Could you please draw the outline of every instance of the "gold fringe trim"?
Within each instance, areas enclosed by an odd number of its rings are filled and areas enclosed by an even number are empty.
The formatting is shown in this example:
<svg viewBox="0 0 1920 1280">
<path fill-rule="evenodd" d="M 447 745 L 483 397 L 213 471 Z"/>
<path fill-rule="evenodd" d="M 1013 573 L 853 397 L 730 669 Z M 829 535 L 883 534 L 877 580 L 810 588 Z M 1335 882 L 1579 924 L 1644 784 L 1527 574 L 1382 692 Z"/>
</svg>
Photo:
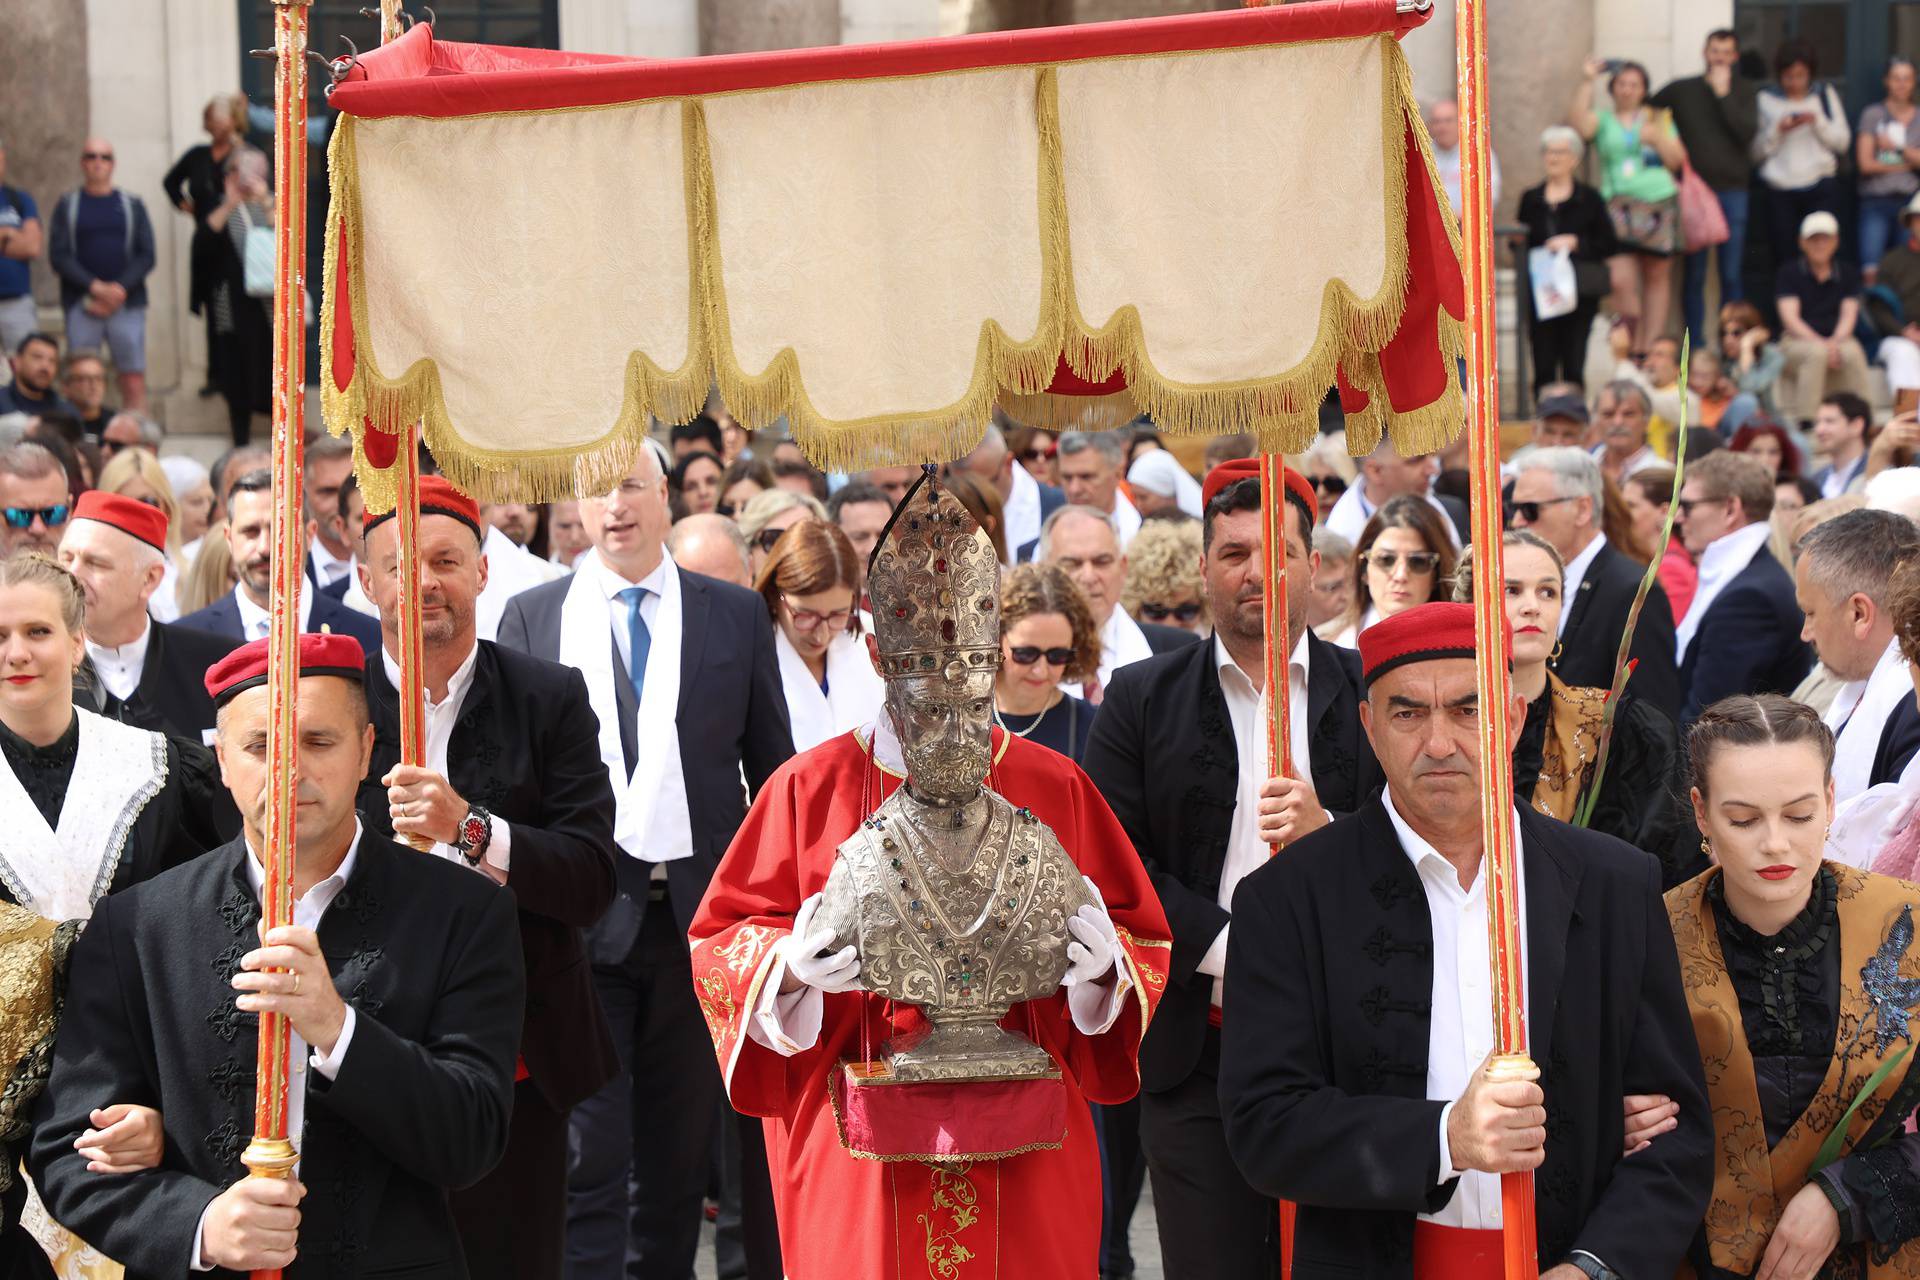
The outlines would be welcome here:
<svg viewBox="0 0 1920 1280">
<path fill-rule="evenodd" d="M 468 444 L 451 420 L 436 364 L 424 357 L 396 377 L 379 369 L 372 354 L 354 117 L 343 118 L 328 151 L 333 197 L 327 220 L 326 268 L 329 287 L 338 277 L 338 254 L 344 239 L 355 342 L 355 374 L 344 392 L 334 389 L 331 346 L 337 291 L 328 287 L 322 317 L 322 405 L 330 431 L 355 438 L 356 469 L 370 511 L 391 510 L 396 492 L 393 477 L 369 465 L 362 426 L 397 434 L 416 421 L 443 475 L 480 501 L 544 500 L 608 490 L 631 465 L 652 418 L 679 424 L 700 413 L 712 386 L 743 425 L 758 429 L 785 417 L 804 453 L 822 469 L 840 471 L 961 456 L 978 444 L 996 402 L 1069 414 L 1069 400 L 1045 393 L 1061 360 L 1080 377 L 1099 383 L 1120 370 L 1129 384 L 1126 396 L 1089 399 L 1086 415 L 1146 414 L 1168 435 L 1253 433 L 1262 449 L 1298 453 L 1317 436 L 1319 407 L 1340 369 L 1370 396 L 1370 408 L 1348 420 L 1349 447 L 1364 454 L 1386 433 L 1403 454 L 1432 452 L 1457 436 L 1465 417 L 1454 358 L 1465 348 L 1461 321 L 1442 313 L 1439 328 L 1448 384 L 1439 401 L 1411 412 L 1394 412 L 1386 396 L 1377 356 L 1401 325 L 1411 270 L 1406 230 L 1409 127 L 1434 190 L 1441 191 L 1405 58 L 1391 36 L 1379 35 L 1382 139 L 1386 263 L 1381 285 L 1371 298 L 1361 298 L 1342 280 L 1329 280 L 1322 294 L 1317 339 L 1293 369 L 1218 386 L 1176 382 L 1158 371 L 1138 308 L 1124 305 L 1095 329 L 1081 310 L 1074 288 L 1057 73 L 1051 65 L 1034 69 L 1034 117 L 1038 140 L 1038 224 L 1042 262 L 1039 306 L 1031 338 L 1017 341 L 992 319 L 981 323 L 972 380 L 954 403 L 924 412 L 849 420 L 826 419 L 811 401 L 796 352 L 786 347 L 757 373 L 741 368 L 732 341 L 708 129 L 700 99 L 681 101 L 689 276 L 688 356 L 679 370 L 663 370 L 641 351 L 629 354 L 621 414 L 602 437 L 571 449 L 487 450 Z M 1457 257 L 1460 232 L 1443 199 L 1442 220 Z"/>
</svg>

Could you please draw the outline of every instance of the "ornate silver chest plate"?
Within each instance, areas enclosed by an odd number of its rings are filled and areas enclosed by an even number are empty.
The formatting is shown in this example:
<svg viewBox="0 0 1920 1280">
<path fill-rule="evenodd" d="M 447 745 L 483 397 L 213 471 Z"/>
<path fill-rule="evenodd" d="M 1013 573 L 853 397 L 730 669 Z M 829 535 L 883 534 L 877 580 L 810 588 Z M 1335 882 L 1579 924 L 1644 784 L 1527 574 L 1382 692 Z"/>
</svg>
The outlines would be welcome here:
<svg viewBox="0 0 1920 1280">
<path fill-rule="evenodd" d="M 835 930 L 834 948 L 857 945 L 864 989 L 922 1008 L 931 1027 L 907 1044 L 898 1039 L 884 1047 L 893 1082 L 1031 1079 L 1057 1076 L 1059 1070 L 1045 1049 L 995 1024 L 1016 1004 L 1056 992 L 1067 969 L 1067 919 L 1092 900 L 1077 869 L 1050 829 L 1026 809 L 1017 810 L 995 792 L 983 790 L 988 815 L 976 838 L 941 830 L 938 810 L 915 799 L 902 786 L 838 850 L 816 921 Z"/>
</svg>

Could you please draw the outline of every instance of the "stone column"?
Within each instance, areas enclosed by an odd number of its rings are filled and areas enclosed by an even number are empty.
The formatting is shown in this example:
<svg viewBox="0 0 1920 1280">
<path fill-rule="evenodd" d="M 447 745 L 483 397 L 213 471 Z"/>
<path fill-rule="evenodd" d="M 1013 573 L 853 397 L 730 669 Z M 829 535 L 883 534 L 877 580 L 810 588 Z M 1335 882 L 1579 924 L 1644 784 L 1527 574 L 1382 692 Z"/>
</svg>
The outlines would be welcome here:
<svg viewBox="0 0 1920 1280">
<path fill-rule="evenodd" d="M 79 151 L 88 123 L 87 44 L 87 12 L 69 0 L 6 0 L 5 38 L 0 38 L 0 140 L 6 151 L 5 183 L 30 194 L 39 206 L 43 228 L 56 198 L 79 184 Z M 57 306 L 58 284 L 43 255 L 31 268 L 34 291 L 43 309 Z"/>
<path fill-rule="evenodd" d="M 841 39 L 841 6 L 839 0 L 700 0 L 701 53 L 710 54 L 775 50 L 839 44 Z"/>
</svg>

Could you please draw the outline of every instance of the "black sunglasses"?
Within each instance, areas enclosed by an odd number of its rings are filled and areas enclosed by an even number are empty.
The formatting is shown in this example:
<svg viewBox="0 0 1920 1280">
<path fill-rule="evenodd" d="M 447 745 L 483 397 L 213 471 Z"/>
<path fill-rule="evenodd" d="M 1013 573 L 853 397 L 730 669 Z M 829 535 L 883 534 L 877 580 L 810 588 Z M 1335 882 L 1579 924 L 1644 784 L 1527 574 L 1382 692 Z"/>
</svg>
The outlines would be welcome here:
<svg viewBox="0 0 1920 1280">
<path fill-rule="evenodd" d="M 1070 647 L 1043 648 L 1025 645 L 1012 647 L 1009 652 L 1012 661 L 1020 665 L 1031 665 L 1039 661 L 1044 657 L 1049 664 L 1063 668 L 1070 664 L 1075 656 L 1075 651 Z"/>
<path fill-rule="evenodd" d="M 10 528 L 21 530 L 29 529 L 37 516 L 47 528 L 63 524 L 68 520 L 71 508 L 67 503 L 40 508 L 20 507 L 4 507 L 4 519 Z"/>
<path fill-rule="evenodd" d="M 83 151 L 81 159 L 86 160 L 96 160 L 111 161 L 115 158 L 112 152 Z"/>
<path fill-rule="evenodd" d="M 771 553 L 786 531 L 785 529 L 766 528 L 762 530 L 756 535 L 755 542 L 759 549 L 766 553 Z"/>
<path fill-rule="evenodd" d="M 1312 483 L 1316 491 L 1333 495 L 1337 497 L 1344 494 L 1348 488 L 1347 480 L 1337 475 L 1329 474 L 1314 479 Z"/>
<path fill-rule="evenodd" d="M 1198 602 L 1188 602 L 1175 606 L 1171 606 L 1154 602 L 1142 602 L 1139 606 L 1139 613 L 1150 621 L 1161 622 L 1172 616 L 1182 623 L 1190 623 L 1198 618 L 1201 608 Z"/>
<path fill-rule="evenodd" d="M 1404 558 L 1409 572 L 1417 576 L 1423 576 L 1433 573 L 1439 561 L 1439 557 L 1435 552 L 1406 552 Z M 1390 574 L 1396 569 L 1402 557 L 1401 553 L 1390 551 L 1369 551 L 1365 557 L 1368 564 L 1384 573 Z"/>
<path fill-rule="evenodd" d="M 1530 524 L 1537 523 L 1540 517 L 1541 508 L 1578 500 L 1577 497 L 1555 497 L 1557 498 L 1533 501 L 1517 501 L 1509 500 L 1503 503 L 1505 523 L 1510 526 L 1516 517 L 1522 517 Z"/>
<path fill-rule="evenodd" d="M 1709 498 L 1704 497 L 1692 499 L 1679 499 L 1674 503 L 1682 515 L 1690 516 L 1692 509 L 1696 506 L 1704 504 L 1710 505 L 1725 502 L 1726 498 Z"/>
</svg>

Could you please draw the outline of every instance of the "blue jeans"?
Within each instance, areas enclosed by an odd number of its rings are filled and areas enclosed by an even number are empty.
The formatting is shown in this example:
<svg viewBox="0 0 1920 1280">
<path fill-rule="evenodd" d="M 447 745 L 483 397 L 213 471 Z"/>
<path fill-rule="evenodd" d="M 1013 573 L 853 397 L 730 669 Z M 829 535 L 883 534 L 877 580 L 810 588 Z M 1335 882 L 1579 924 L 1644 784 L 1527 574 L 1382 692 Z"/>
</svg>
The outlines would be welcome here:
<svg viewBox="0 0 1920 1280">
<path fill-rule="evenodd" d="M 1884 252 L 1900 243 L 1904 235 L 1899 223 L 1899 217 L 1909 198 L 1905 196 L 1863 196 L 1859 200 L 1859 241 L 1860 265 L 1863 270 L 1877 265 Z"/>
<path fill-rule="evenodd" d="M 1744 299 L 1742 269 L 1749 213 L 1749 194 L 1746 188 L 1716 192 L 1728 227 L 1729 239 L 1720 246 L 1686 254 L 1683 273 L 1683 307 L 1686 323 L 1694 345 L 1698 347 L 1707 341 L 1705 321 L 1705 293 L 1709 253 L 1717 254 L 1721 304 Z"/>
</svg>

